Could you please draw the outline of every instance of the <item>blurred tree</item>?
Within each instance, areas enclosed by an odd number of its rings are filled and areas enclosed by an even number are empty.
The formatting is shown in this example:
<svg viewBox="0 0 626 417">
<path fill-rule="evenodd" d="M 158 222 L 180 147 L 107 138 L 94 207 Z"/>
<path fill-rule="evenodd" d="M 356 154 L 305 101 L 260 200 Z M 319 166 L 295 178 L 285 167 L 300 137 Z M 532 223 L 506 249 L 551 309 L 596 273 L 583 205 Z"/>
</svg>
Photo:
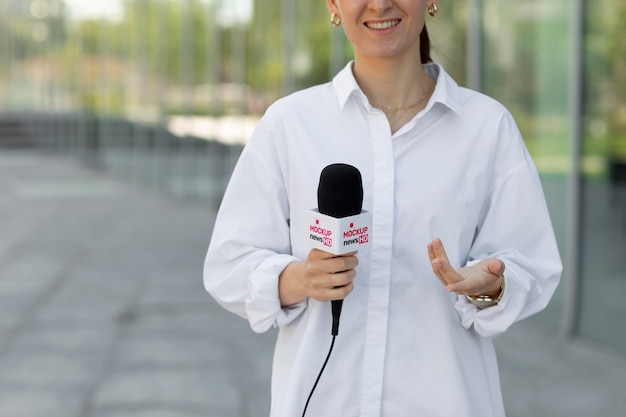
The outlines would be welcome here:
<svg viewBox="0 0 626 417">
<path fill-rule="evenodd" d="M 439 7 L 440 10 L 436 18 L 426 18 L 426 24 L 431 41 L 431 54 L 433 59 L 444 66 L 447 72 L 461 85 L 465 85 L 466 79 L 466 70 L 467 36 L 468 28 L 467 23 L 469 16 L 467 2 L 442 2 Z"/>
<path fill-rule="evenodd" d="M 626 44 L 624 40 L 626 33 L 626 3 L 622 0 L 598 0 L 597 4 L 587 8 L 586 19 L 586 32 L 585 47 L 587 52 L 585 66 L 586 88 L 585 107 L 586 121 L 586 133 L 590 139 L 586 143 L 588 152 L 592 152 L 599 144 L 603 144 L 601 151 L 609 154 L 612 159 L 626 161 Z"/>
<path fill-rule="evenodd" d="M 296 83 L 298 89 L 325 82 L 329 80 L 329 55 L 330 45 L 329 40 L 330 26 L 328 19 L 326 5 L 318 0 L 303 0 L 296 3 L 295 46 L 294 54 L 290 58 L 291 62 L 287 66 L 283 66 L 283 36 L 291 36 L 283 33 L 280 2 L 269 2 L 262 0 L 253 0 L 253 18 L 250 24 L 248 47 L 250 59 L 255 64 L 248 67 L 248 77 L 252 86 L 256 88 L 263 87 L 273 99 L 281 94 L 282 80 L 285 75 L 284 68 L 288 68 L 294 72 Z"/>
<path fill-rule="evenodd" d="M 123 0 L 123 14 L 119 20 L 99 19 L 68 21 L 65 2 L 61 0 L 0 1 L 0 37 L 3 41 L 0 56 L 3 62 L 21 62 L 58 54 L 62 47 L 68 83 L 78 88 L 88 66 L 94 69 L 94 58 L 108 68 L 107 77 L 117 77 L 118 98 L 110 101 L 121 107 L 126 83 L 133 78 L 143 85 L 142 97 L 162 96 L 157 100 L 168 101 L 170 89 L 187 85 L 196 89 L 228 83 L 246 84 L 266 103 L 281 95 L 285 71 L 290 71 L 298 89 L 328 81 L 332 76 L 330 66 L 332 28 L 328 20 L 326 5 L 318 0 L 300 0 L 295 3 L 295 46 L 287 64 L 283 64 L 284 38 L 280 1 L 251 0 L 252 15 L 225 19 L 225 12 L 233 7 L 231 0 Z M 484 1 L 489 4 L 487 13 L 499 13 L 486 20 L 500 26 L 486 28 L 484 42 L 487 62 L 485 75 L 498 90 L 488 92 L 512 106 L 520 118 L 535 111 L 535 97 L 541 93 L 543 103 L 558 108 L 562 78 L 559 65 L 545 66 L 545 60 L 565 60 L 568 53 L 567 17 L 565 13 L 551 23 L 540 22 L 535 14 L 527 18 L 506 12 L 514 2 Z M 599 6 L 589 7 L 587 49 L 589 67 L 597 80 L 590 84 L 589 94 L 592 111 L 603 117 L 609 131 L 625 136 L 626 128 L 626 58 L 623 23 L 626 19 L 626 3 L 622 0 L 598 0 Z M 435 60 L 442 63 L 461 85 L 465 82 L 466 42 L 468 5 L 445 2 L 436 18 L 427 18 Z M 554 47 L 542 49 L 549 55 L 535 54 L 537 44 L 547 39 Z M 352 57 L 349 44 L 345 42 L 341 45 L 345 62 Z M 208 111 L 208 106 L 200 102 L 196 111 Z M 0 72 L 7 73 L 9 64 L 0 65 Z M 536 67 L 543 68 L 538 85 Z"/>
</svg>

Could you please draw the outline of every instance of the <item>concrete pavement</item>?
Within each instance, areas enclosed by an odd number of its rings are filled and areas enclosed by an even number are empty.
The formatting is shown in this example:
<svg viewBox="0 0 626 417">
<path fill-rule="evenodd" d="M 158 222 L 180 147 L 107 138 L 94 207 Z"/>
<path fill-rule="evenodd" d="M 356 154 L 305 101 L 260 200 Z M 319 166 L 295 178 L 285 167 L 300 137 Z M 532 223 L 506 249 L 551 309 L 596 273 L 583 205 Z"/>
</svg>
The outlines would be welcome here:
<svg viewBox="0 0 626 417">
<path fill-rule="evenodd" d="M 222 310 L 204 291 L 201 280 L 202 264 L 215 214 L 215 204 L 200 204 L 175 199 L 78 166 L 73 160 L 26 151 L 0 151 L 0 417 L 247 417 L 268 415 L 272 347 L 275 334 L 254 335 L 245 321 Z M 505 400 L 509 417 L 623 417 L 626 413 L 626 355 L 582 341 L 564 341 L 531 322 L 518 325 L 497 341 Z"/>
</svg>

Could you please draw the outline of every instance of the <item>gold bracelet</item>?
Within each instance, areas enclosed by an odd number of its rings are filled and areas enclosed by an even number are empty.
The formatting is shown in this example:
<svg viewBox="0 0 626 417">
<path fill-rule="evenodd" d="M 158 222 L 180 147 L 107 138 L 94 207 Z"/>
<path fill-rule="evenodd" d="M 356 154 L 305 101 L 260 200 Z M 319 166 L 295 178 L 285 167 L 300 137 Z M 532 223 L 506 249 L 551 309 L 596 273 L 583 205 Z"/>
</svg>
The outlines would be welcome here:
<svg viewBox="0 0 626 417">
<path fill-rule="evenodd" d="M 505 283 L 504 276 L 499 278 L 502 278 L 499 295 L 495 298 L 489 295 L 477 295 L 479 296 L 466 295 L 466 297 L 471 303 L 475 305 L 480 309 L 482 309 L 496 305 L 501 299 L 503 295 L 505 287 Z"/>
</svg>

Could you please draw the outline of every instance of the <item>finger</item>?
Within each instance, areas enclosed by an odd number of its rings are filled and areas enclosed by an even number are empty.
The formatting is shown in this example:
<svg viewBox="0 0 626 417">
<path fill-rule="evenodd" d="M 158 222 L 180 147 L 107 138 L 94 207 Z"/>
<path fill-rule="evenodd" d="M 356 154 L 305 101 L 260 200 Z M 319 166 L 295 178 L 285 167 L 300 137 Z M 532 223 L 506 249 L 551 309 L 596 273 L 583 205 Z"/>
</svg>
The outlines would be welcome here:
<svg viewBox="0 0 626 417">
<path fill-rule="evenodd" d="M 446 286 L 463 281 L 465 278 L 460 274 L 448 263 L 438 258 L 436 258 L 432 263 L 434 271 L 438 271 L 437 275 L 441 282 Z"/>
<path fill-rule="evenodd" d="M 347 257 L 356 256 L 358 253 L 358 251 L 355 251 L 347 253 L 340 255 L 332 254 L 332 253 L 315 248 L 314 248 L 309 251 L 308 257 L 318 259 L 326 259 L 343 257 Z"/>
<path fill-rule="evenodd" d="M 444 277 L 443 272 L 444 266 L 444 262 L 436 257 L 433 247 L 432 243 L 428 243 L 427 247 L 429 259 L 431 263 L 431 267 L 435 275 L 440 281 L 444 286 L 448 284 L 448 281 Z"/>
<path fill-rule="evenodd" d="M 316 281 L 316 285 L 313 285 L 310 290 L 310 297 L 319 301 L 339 300 L 344 298 L 351 293 L 354 287 L 353 281 L 356 275 L 355 271 L 353 270 L 342 273 L 328 275 Z"/>
<path fill-rule="evenodd" d="M 317 288 L 311 291 L 310 298 L 323 302 L 334 300 L 340 300 L 345 298 L 351 293 L 354 288 L 354 284 L 350 283 L 341 287 L 333 288 Z"/>
<path fill-rule="evenodd" d="M 456 283 L 449 285 L 447 289 L 452 292 L 463 293 L 473 295 L 487 293 L 493 291 L 499 287 L 497 283 L 499 279 L 503 276 L 505 268 L 505 264 L 498 259 L 492 259 L 484 261 L 484 266 L 476 265 L 481 270 L 485 272 L 474 275 L 473 273 L 471 279 L 467 279 L 462 283 Z"/>
<path fill-rule="evenodd" d="M 439 238 L 435 238 L 432 242 L 433 254 L 434 252 L 435 257 L 442 259 L 444 262 L 449 263 L 449 261 L 444 247 L 442 242 Z"/>
<path fill-rule="evenodd" d="M 314 260 L 321 260 L 334 258 L 337 256 L 335 255 L 330 253 L 319 249 L 314 248 L 309 252 L 308 257 L 309 259 Z"/>
<path fill-rule="evenodd" d="M 436 257 L 432 243 L 427 244 L 427 248 L 429 259 L 431 263 L 431 267 L 434 273 L 437 277 L 442 283 L 442 284 L 447 285 L 447 281 L 444 278 L 442 274 L 443 262 Z"/>
<path fill-rule="evenodd" d="M 441 282 L 444 286 L 448 284 L 448 283 L 444 278 L 441 270 L 443 267 L 443 263 L 435 257 L 431 262 L 431 267 L 435 275 Z"/>
<path fill-rule="evenodd" d="M 451 265 L 442 242 L 439 238 L 435 238 L 429 246 L 429 255 L 434 272 L 443 284 L 446 285 L 464 280 L 464 277 L 457 272 Z"/>
<path fill-rule="evenodd" d="M 428 243 L 427 246 L 427 248 L 429 259 L 432 262 L 436 257 L 432 243 Z"/>
<path fill-rule="evenodd" d="M 463 279 L 463 277 L 455 271 L 450 264 L 442 242 L 439 238 L 435 238 L 428 246 L 429 254 L 433 270 L 438 278 L 444 285 L 448 285 L 449 283 L 456 282 Z"/>
<path fill-rule="evenodd" d="M 486 294 L 494 291 L 500 287 L 500 279 L 501 275 L 497 275 L 490 271 L 490 268 L 495 269 L 497 273 L 503 270 L 502 266 L 498 260 L 487 260 L 466 269 L 465 270 L 469 277 L 461 282 L 453 283 L 450 284 L 445 288 L 449 291 L 461 294 L 477 295 Z"/>
<path fill-rule="evenodd" d="M 354 289 L 354 285 L 353 283 L 349 283 L 349 284 L 329 290 L 328 299 L 325 301 L 340 300 L 345 299 L 353 290 Z"/>
<path fill-rule="evenodd" d="M 330 269 L 327 272 L 332 273 L 340 272 L 355 268 L 358 264 L 358 259 L 356 255 L 359 251 L 354 251 L 341 255 L 331 255 L 331 257 L 325 259 L 328 259 L 328 264 L 327 264 Z"/>
<path fill-rule="evenodd" d="M 329 276 L 329 282 L 328 286 L 331 288 L 337 288 L 345 286 L 352 283 L 356 277 L 356 273 L 354 269 L 352 269 L 347 271 L 333 274 Z"/>
<path fill-rule="evenodd" d="M 320 250 L 315 249 L 310 252 L 306 262 L 306 267 L 308 275 L 327 274 L 332 274 L 348 270 L 353 269 L 358 265 L 358 258 L 352 254 L 357 252 L 341 256 L 337 256 Z"/>
</svg>

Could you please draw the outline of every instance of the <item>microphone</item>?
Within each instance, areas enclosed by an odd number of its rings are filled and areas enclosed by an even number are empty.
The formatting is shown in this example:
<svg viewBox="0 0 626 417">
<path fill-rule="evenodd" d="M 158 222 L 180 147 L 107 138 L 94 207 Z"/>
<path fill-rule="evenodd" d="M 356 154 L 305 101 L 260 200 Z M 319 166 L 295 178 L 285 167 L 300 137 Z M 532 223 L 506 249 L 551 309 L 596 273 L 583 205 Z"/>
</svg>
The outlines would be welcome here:
<svg viewBox="0 0 626 417">
<path fill-rule="evenodd" d="M 320 175 L 320 180 L 317 193 L 319 212 L 336 218 L 340 218 L 360 214 L 362 209 L 363 196 L 362 179 L 360 171 L 356 167 L 346 164 L 337 163 L 329 165 L 323 169 Z"/>
<path fill-rule="evenodd" d="M 359 170 L 355 167 L 347 164 L 338 163 L 329 165 L 322 170 L 317 193 L 318 201 L 318 209 L 311 210 L 311 220 L 309 228 L 310 238 L 314 247 L 336 255 L 341 255 L 358 250 L 369 243 L 369 232 L 371 228 L 371 213 L 362 210 L 363 196 L 362 178 Z M 332 308 L 333 324 L 332 335 L 336 336 L 338 332 L 339 320 L 344 300 L 334 300 L 331 302 Z"/>
</svg>

